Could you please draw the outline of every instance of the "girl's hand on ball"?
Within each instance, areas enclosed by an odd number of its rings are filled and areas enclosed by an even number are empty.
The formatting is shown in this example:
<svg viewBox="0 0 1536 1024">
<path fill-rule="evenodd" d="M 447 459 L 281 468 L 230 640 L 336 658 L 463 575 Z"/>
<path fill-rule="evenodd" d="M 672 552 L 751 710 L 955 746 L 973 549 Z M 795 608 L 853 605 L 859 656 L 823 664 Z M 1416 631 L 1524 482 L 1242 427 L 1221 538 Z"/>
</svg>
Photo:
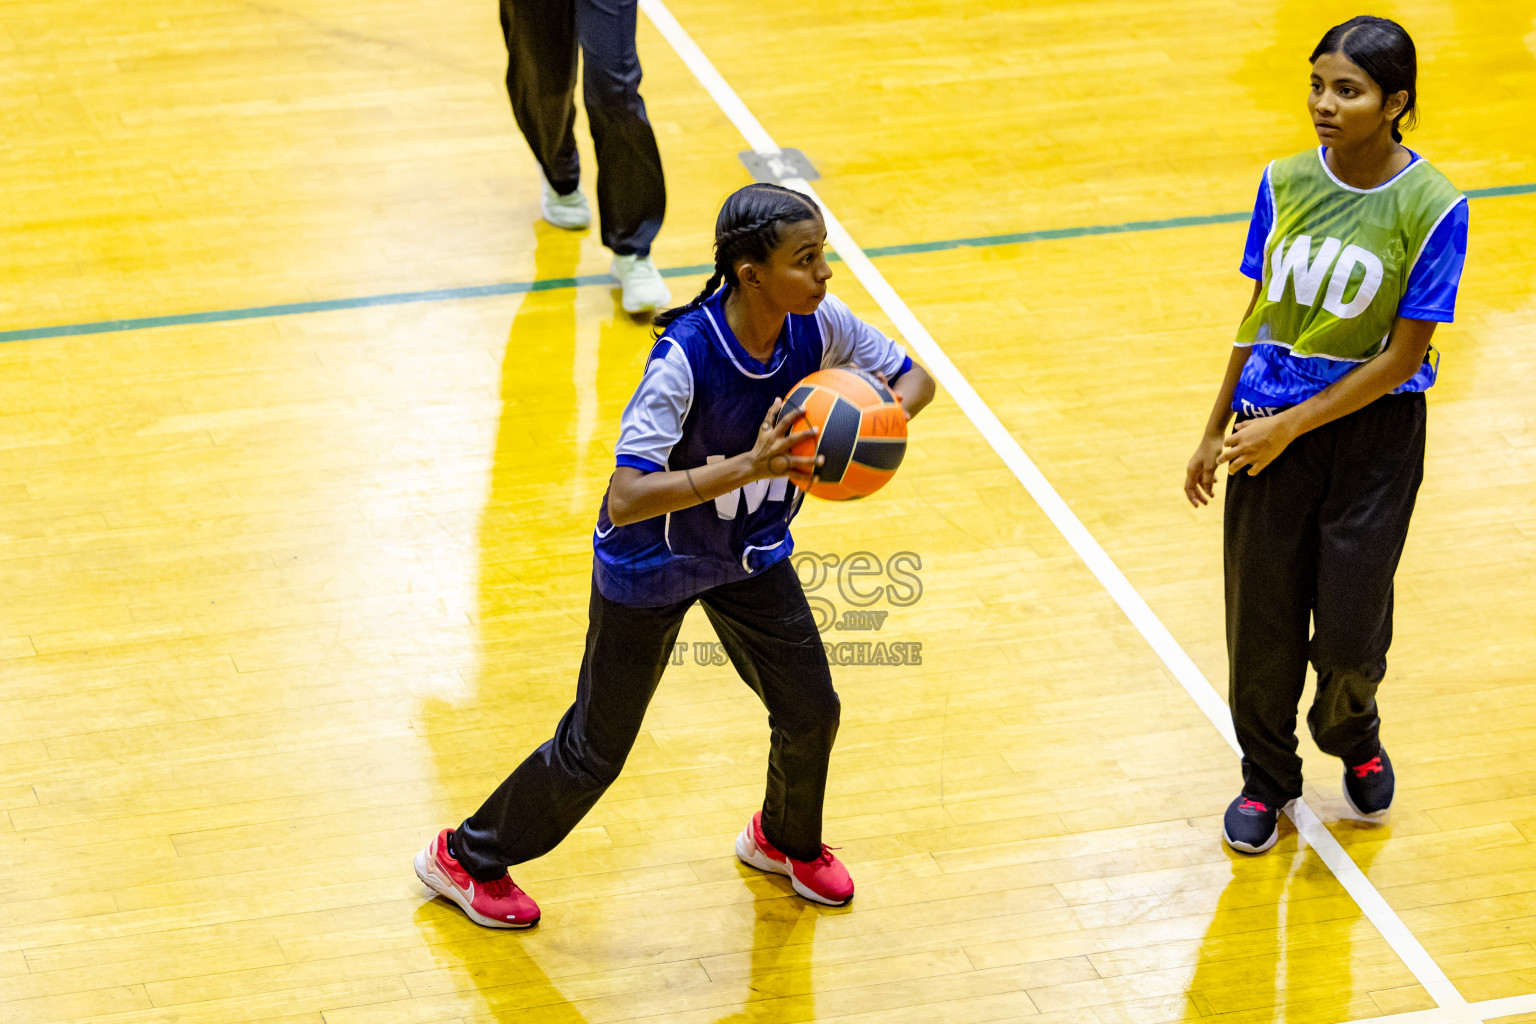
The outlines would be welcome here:
<svg viewBox="0 0 1536 1024">
<path fill-rule="evenodd" d="M 791 454 L 792 449 L 803 442 L 813 440 L 819 431 L 815 426 L 791 433 L 794 423 L 803 417 L 803 413 L 775 421 L 784 400 L 775 399 L 762 424 L 751 454 L 753 478 L 785 477 L 808 485 L 812 480 L 815 468 L 824 461 L 824 457 Z"/>
</svg>

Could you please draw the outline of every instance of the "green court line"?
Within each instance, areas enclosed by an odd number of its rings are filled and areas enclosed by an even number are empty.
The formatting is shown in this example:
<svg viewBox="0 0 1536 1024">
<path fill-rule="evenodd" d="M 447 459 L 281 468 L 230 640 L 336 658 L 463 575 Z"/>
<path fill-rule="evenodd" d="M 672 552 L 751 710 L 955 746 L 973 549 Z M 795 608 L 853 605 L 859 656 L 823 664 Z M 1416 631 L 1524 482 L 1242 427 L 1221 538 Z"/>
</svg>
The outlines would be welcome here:
<svg viewBox="0 0 1536 1024">
<path fill-rule="evenodd" d="M 1245 211 L 1122 223 L 1035 231 L 868 248 L 864 251 L 870 258 L 946 251 L 962 248 L 979 248 L 1103 235 L 1162 230 L 1167 229 L 1247 221 L 1251 214 Z"/>
<path fill-rule="evenodd" d="M 134 331 L 159 327 L 215 323 L 363 308 L 444 301 L 613 284 L 611 277 L 602 274 L 431 290 L 388 293 L 361 297 L 313 301 L 160 316 L 102 321 L 0 331 L 0 343 L 6 342 Z M 872 258 L 930 253 L 967 248 L 984 248 L 1095 236 L 1164 230 L 1248 221 L 1250 215 L 1245 211 L 981 236 L 866 248 L 865 253 Z M 1536 194 L 1536 182 L 1466 190 L 1466 196 L 1475 199 Z M 710 264 L 662 268 L 662 277 L 696 276 L 712 271 Z"/>
</svg>

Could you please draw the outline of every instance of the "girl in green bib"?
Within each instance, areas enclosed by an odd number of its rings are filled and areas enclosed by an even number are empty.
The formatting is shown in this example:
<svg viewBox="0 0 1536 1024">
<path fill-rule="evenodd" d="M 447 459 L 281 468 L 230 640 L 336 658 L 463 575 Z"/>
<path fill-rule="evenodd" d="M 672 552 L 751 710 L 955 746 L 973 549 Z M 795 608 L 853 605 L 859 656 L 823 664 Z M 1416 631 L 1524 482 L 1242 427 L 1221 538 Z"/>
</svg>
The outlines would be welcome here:
<svg viewBox="0 0 1536 1024">
<path fill-rule="evenodd" d="M 1424 391 L 1435 382 L 1439 359 L 1430 344 L 1437 323 L 1451 322 L 1466 248 L 1467 201 L 1441 173 L 1403 144 L 1400 128 L 1414 124 L 1416 53 L 1408 33 L 1393 21 L 1361 15 L 1329 30 L 1313 52 L 1308 107 L 1321 146 L 1271 163 L 1263 174 L 1240 270 L 1256 283 L 1206 429 L 1186 472 L 1185 494 L 1196 507 L 1211 500 L 1220 463 L 1230 472 L 1223 528 L 1231 709 L 1243 756 L 1243 789 L 1224 815 L 1224 838 L 1233 849 L 1258 854 L 1277 841 L 1279 810 L 1303 792 L 1295 723 L 1309 660 L 1317 672 L 1317 692 L 1306 720 L 1319 749 L 1343 760 L 1345 797 L 1358 814 L 1377 817 L 1389 808 L 1395 788 L 1392 766 L 1379 737 L 1376 691 L 1385 673 L 1392 628 L 1393 581 L 1423 471 L 1426 413 Z"/>
</svg>

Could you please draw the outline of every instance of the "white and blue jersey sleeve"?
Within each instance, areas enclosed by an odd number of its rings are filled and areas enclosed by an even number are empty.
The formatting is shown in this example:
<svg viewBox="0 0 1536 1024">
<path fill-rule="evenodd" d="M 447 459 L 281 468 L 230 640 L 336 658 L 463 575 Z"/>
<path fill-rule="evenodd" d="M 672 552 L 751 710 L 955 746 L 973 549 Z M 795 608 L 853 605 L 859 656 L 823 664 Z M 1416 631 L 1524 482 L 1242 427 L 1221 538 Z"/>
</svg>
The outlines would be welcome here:
<svg viewBox="0 0 1536 1024">
<path fill-rule="evenodd" d="M 683 348 L 670 338 L 662 338 L 657 344 L 646 367 L 641 382 L 622 415 L 619 439 L 615 447 L 617 465 L 635 468 L 645 472 L 665 471 L 673 446 L 682 438 L 684 423 L 694 398 L 694 376 Z"/>
<path fill-rule="evenodd" d="M 1469 223 L 1468 204 L 1464 197 L 1449 209 L 1431 231 L 1411 268 L 1397 314 L 1405 318 L 1448 323 L 1453 321 L 1455 304 L 1466 253 Z M 1262 281 L 1269 237 L 1275 223 L 1275 202 L 1271 181 L 1271 168 L 1267 166 L 1262 177 L 1251 218 L 1240 269 L 1242 274 L 1256 281 Z"/>
<path fill-rule="evenodd" d="M 867 371 L 882 373 L 891 381 L 911 368 L 913 362 L 900 345 L 857 317 L 842 300 L 828 293 L 816 310 L 815 318 L 823 340 L 821 369 L 851 366 Z"/>
</svg>

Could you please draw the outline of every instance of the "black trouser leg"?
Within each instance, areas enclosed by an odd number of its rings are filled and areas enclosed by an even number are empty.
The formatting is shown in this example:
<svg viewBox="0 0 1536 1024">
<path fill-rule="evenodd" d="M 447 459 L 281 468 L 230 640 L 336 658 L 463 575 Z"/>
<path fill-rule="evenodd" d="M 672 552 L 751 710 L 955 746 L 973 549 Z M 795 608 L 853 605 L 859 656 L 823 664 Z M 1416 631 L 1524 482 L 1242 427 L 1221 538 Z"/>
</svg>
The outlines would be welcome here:
<svg viewBox="0 0 1536 1024">
<path fill-rule="evenodd" d="M 456 831 L 453 843 L 459 860 L 473 876 L 489 880 L 500 876 L 506 867 L 543 855 L 565 838 L 617 778 L 641 728 L 646 710 L 672 653 L 683 618 L 692 600 L 658 608 L 638 608 L 607 601 L 593 585 L 589 607 L 589 626 L 575 701 L 558 724 L 554 737 L 535 750 Z"/>
<path fill-rule="evenodd" d="M 1422 472 L 1426 405 L 1421 393 L 1382 397 L 1361 410 L 1301 436 L 1259 476 L 1230 476 L 1225 523 L 1228 636 L 1234 727 L 1243 750 L 1244 794 L 1278 806 L 1302 793 L 1301 759 L 1296 755 L 1296 714 L 1308 659 L 1317 670 L 1319 687 L 1307 720 L 1320 749 L 1353 764 L 1375 755 L 1379 725 L 1375 699 L 1392 633 L 1393 578 L 1402 550 Z M 1308 642 L 1308 612 L 1316 625 Z"/>
<path fill-rule="evenodd" d="M 576 12 L 574 0 L 500 0 L 500 17 L 509 57 L 506 83 L 514 117 L 551 186 L 560 194 L 569 194 L 580 184 L 579 159 L 574 135 L 577 46 Z"/>
<path fill-rule="evenodd" d="M 715 588 L 702 595 L 700 601 L 732 661 L 745 682 L 759 695 L 768 711 L 771 733 L 768 775 L 762 822 L 766 838 L 779 850 L 798 860 L 814 860 L 822 851 L 822 815 L 830 756 L 839 725 L 840 707 L 819 633 L 795 571 L 786 559 L 748 580 Z"/>
<path fill-rule="evenodd" d="M 1229 662 L 1229 699 L 1236 734 L 1243 752 L 1244 794 L 1277 807 L 1302 794 L 1301 758 L 1297 755 L 1296 717 L 1306 678 L 1309 621 L 1315 581 L 1316 507 L 1324 486 L 1325 466 L 1304 435 L 1257 477 L 1243 472 L 1229 476 L 1224 515 L 1224 564 Z"/>
<path fill-rule="evenodd" d="M 662 165 L 656 141 L 639 89 L 642 74 L 636 46 L 637 0 L 576 0 L 576 29 L 583 56 L 584 100 L 598 162 L 597 195 L 602 243 L 618 255 L 647 256 L 663 221 L 666 199 Z"/>
<path fill-rule="evenodd" d="M 1314 631 L 1309 654 L 1318 676 L 1317 695 L 1307 720 L 1318 748 L 1353 765 L 1374 757 L 1379 746 L 1379 718 L 1374 694 L 1386 671 L 1386 657 L 1392 638 L 1393 580 L 1404 546 L 1423 471 L 1426 425 L 1426 400 L 1421 393 L 1385 397 L 1335 424 L 1333 459 L 1328 495 L 1319 513 L 1319 551 Z"/>
<path fill-rule="evenodd" d="M 1372 665 L 1346 669 L 1324 670 L 1318 674 L 1316 695 L 1307 716 L 1308 727 L 1321 752 L 1340 757 L 1350 766 L 1361 764 L 1377 754 L 1379 747 L 1379 718 L 1375 696 L 1386 670 L 1386 659 L 1382 658 Z"/>
</svg>

